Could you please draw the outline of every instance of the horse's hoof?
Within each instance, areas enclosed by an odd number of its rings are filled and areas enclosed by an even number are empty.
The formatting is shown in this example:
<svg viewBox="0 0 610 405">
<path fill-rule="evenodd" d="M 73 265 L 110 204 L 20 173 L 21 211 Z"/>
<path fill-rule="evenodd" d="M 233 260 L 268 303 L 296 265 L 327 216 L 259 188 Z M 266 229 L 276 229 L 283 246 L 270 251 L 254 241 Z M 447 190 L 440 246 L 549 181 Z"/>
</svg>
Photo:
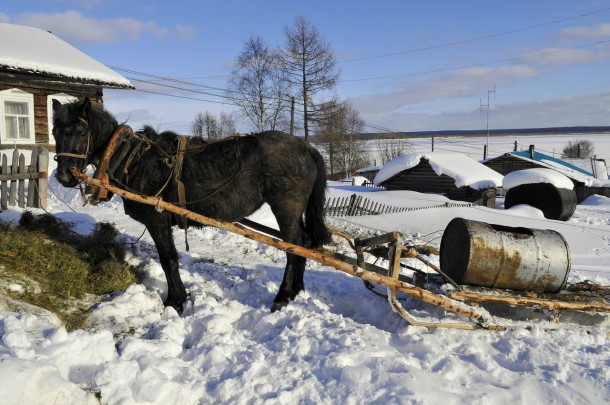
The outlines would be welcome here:
<svg viewBox="0 0 610 405">
<path fill-rule="evenodd" d="M 177 304 L 168 300 L 164 301 L 164 307 L 168 307 L 169 306 L 173 307 L 180 316 L 183 314 L 183 306 L 184 302 Z"/>
<path fill-rule="evenodd" d="M 272 313 L 280 310 L 288 305 L 288 302 L 276 302 L 274 301 L 272 305 L 271 310 Z"/>
</svg>

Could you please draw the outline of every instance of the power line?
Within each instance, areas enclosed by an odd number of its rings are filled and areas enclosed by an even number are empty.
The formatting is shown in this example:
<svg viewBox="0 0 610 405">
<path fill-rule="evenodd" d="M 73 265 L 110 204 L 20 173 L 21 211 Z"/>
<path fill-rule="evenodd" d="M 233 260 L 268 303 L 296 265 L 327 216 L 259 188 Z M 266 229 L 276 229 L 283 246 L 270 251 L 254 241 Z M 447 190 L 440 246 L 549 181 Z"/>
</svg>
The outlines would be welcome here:
<svg viewBox="0 0 610 405">
<path fill-rule="evenodd" d="M 610 10 L 610 7 L 590 12 L 560 19 L 547 22 L 524 27 L 499 33 L 486 35 L 463 40 L 450 42 L 424 47 L 411 49 L 402 51 L 379 55 L 356 58 L 340 61 L 337 63 L 345 63 L 380 58 L 424 51 L 464 44 L 481 40 L 499 37 L 537 28 L 588 16 Z"/>
<path fill-rule="evenodd" d="M 605 43 L 610 42 L 610 39 L 607 39 L 572 47 L 559 49 L 516 57 L 503 59 L 475 64 L 455 67 L 444 68 L 432 70 L 409 73 L 394 75 L 383 76 L 355 79 L 342 80 L 339 82 L 351 82 L 386 79 L 405 77 L 444 72 L 460 70 L 476 67 L 486 66 L 501 63 L 511 62 L 548 55 L 551 54 L 571 51 Z"/>
</svg>

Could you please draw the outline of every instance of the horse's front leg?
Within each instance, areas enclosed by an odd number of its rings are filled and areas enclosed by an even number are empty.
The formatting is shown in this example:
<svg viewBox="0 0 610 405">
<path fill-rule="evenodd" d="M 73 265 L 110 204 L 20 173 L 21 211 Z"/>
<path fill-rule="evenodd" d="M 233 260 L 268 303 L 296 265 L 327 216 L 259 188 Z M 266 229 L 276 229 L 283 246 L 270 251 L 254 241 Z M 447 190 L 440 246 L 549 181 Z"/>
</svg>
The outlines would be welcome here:
<svg viewBox="0 0 610 405">
<path fill-rule="evenodd" d="M 161 265 L 166 276 L 168 290 L 167 297 L 163 304 L 166 306 L 172 306 L 178 313 L 182 313 L 183 304 L 186 299 L 186 291 L 179 273 L 179 264 L 177 251 L 174 243 L 169 213 L 160 214 L 156 213 L 149 217 L 145 224 L 154 242 L 158 252 Z"/>
</svg>

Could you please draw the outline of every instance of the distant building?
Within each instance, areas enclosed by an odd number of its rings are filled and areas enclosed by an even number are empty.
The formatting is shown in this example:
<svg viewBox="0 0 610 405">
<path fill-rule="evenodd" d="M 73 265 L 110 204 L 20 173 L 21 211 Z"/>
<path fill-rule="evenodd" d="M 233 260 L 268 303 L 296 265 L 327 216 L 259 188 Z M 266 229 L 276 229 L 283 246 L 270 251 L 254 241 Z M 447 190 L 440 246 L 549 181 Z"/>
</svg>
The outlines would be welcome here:
<svg viewBox="0 0 610 405">
<path fill-rule="evenodd" d="M 375 177 L 374 183 L 389 190 L 408 190 L 420 192 L 441 194 L 453 200 L 465 201 L 484 206 L 494 207 L 496 190 L 502 183 L 502 176 L 494 171 L 463 154 L 439 152 L 429 153 L 411 153 L 399 156 L 386 164 Z"/>
<path fill-rule="evenodd" d="M 370 166 L 368 167 L 367 167 L 356 170 L 355 175 L 361 176 L 366 178 L 370 183 L 373 183 L 375 177 L 381 168 L 383 166 Z"/>
<path fill-rule="evenodd" d="M 610 196 L 610 183 L 607 179 L 599 180 L 594 177 L 592 173 L 563 160 L 535 151 L 535 147 L 532 146 L 527 150 L 506 153 L 495 158 L 491 158 L 481 162 L 486 166 L 503 175 L 520 170 L 536 168 L 552 169 L 566 176 L 574 183 L 577 200 L 579 203 L 591 195 L 596 194 Z"/>
<path fill-rule="evenodd" d="M 134 89 L 133 85 L 128 80 L 51 33 L 35 28 L 4 23 L 0 23 L 0 146 L 17 145 L 21 148 L 39 145 L 53 148 L 54 140 L 51 134 L 52 126 L 52 99 L 56 99 L 63 103 L 87 96 L 94 102 L 103 103 L 103 88 L 122 89 Z"/>
</svg>

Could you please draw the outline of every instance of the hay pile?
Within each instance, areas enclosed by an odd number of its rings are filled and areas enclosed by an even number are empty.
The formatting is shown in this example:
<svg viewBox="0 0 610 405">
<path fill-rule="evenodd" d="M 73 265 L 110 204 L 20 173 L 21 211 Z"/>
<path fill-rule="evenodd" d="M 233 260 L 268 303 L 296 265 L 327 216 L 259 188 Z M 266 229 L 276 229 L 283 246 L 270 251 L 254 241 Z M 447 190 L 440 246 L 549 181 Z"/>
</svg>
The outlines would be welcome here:
<svg viewBox="0 0 610 405">
<path fill-rule="evenodd" d="M 68 329 L 78 327 L 85 318 L 86 311 L 91 304 L 102 299 L 104 294 L 125 289 L 135 281 L 132 267 L 125 262 L 125 248 L 114 241 L 118 233 L 112 225 L 107 223 L 97 224 L 94 232 L 88 237 L 75 234 L 67 224 L 50 215 L 35 216 L 29 212 L 25 212 L 20 219 L 18 227 L 13 228 L 5 224 L 0 224 L 0 281 L 3 287 L 0 291 L 13 299 L 41 307 L 54 313 L 63 321 Z"/>
</svg>

